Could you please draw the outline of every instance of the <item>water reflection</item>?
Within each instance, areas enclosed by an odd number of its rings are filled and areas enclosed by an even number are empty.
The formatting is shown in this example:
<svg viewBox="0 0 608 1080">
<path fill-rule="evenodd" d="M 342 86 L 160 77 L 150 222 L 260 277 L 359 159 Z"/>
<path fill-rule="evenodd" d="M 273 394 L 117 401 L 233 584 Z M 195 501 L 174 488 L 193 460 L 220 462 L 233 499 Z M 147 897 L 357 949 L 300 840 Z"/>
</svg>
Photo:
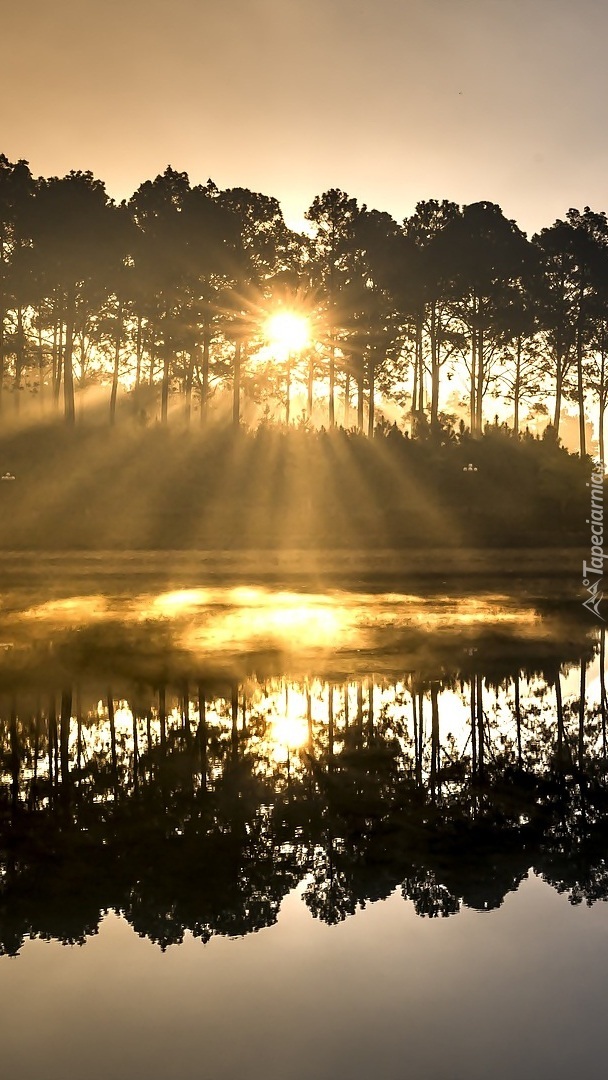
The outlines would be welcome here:
<svg viewBox="0 0 608 1080">
<path fill-rule="evenodd" d="M 604 635 L 564 613 L 546 613 L 490 595 L 451 607 L 448 598 L 415 602 L 411 597 L 279 594 L 274 606 L 262 590 L 184 591 L 134 598 L 69 597 L 13 606 L 3 619 L 2 636 L 10 646 L 0 656 L 1 847 L 0 950 L 14 955 L 31 935 L 78 943 L 95 934 L 105 911 L 119 911 L 137 932 L 164 947 L 181 941 L 187 931 L 206 942 L 214 935 L 244 935 L 275 923 L 282 899 L 299 884 L 310 915 L 333 925 L 369 903 L 398 893 L 423 917 L 451 917 L 463 909 L 492 910 L 533 870 L 574 904 L 608 898 L 608 790 Z M 243 646 L 238 654 L 228 648 L 235 635 Z"/>
</svg>

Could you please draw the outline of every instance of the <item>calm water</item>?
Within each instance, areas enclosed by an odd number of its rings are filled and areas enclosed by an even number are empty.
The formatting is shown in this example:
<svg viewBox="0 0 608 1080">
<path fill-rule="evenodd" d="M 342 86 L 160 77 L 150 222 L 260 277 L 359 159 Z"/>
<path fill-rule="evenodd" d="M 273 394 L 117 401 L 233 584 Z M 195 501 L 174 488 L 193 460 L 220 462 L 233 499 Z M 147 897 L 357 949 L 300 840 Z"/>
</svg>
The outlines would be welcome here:
<svg viewBox="0 0 608 1080">
<path fill-rule="evenodd" d="M 0 912 L 0 1004 L 3 1074 L 23 1080 L 171 1078 L 206 1080 L 368 1080 L 603 1076 L 608 966 L 608 787 L 604 635 L 556 586 L 483 584 L 419 591 L 280 589 L 240 584 L 200 587 L 195 578 L 71 575 L 66 567 L 46 582 L 31 574 L 5 581 L 0 616 L 1 855 Z"/>
</svg>

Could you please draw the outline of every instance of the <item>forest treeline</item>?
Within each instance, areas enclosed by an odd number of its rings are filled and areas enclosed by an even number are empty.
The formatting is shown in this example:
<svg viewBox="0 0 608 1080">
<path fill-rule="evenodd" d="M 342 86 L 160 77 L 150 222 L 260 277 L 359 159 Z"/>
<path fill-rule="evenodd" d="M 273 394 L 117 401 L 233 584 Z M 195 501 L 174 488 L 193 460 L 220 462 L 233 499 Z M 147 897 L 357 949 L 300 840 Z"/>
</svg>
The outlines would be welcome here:
<svg viewBox="0 0 608 1080">
<path fill-rule="evenodd" d="M 73 172 L 64 177 L 34 178 L 27 163 L 0 156 L 0 400 L 5 414 L 31 395 L 62 410 L 69 426 L 76 422 L 76 391 L 97 386 L 113 423 L 121 394 L 128 390 L 139 419 L 158 415 L 163 422 L 172 410 L 205 426 L 214 414 L 240 423 L 247 404 L 255 405 L 255 416 L 375 431 L 377 402 L 409 426 L 410 433 L 442 427 L 452 416 L 464 418 L 473 436 L 498 414 L 518 434 L 528 416 L 544 416 L 558 433 L 565 403 L 573 401 L 579 418 L 580 454 L 590 451 L 587 419 L 594 418 L 602 460 L 608 387 L 606 357 L 608 318 L 608 221 L 604 212 L 574 209 L 530 239 L 490 201 L 461 206 L 447 200 L 425 200 L 401 223 L 334 188 L 315 198 L 306 215 L 311 229 L 301 234 L 287 227 L 277 199 L 241 188 L 221 190 L 211 181 L 193 186 L 187 174 L 170 169 L 143 183 L 127 202 L 115 203 L 92 172 Z M 310 320 L 310 341 L 300 348 L 272 353 L 267 340 L 267 319 L 278 312 L 295 313 Z"/>
</svg>

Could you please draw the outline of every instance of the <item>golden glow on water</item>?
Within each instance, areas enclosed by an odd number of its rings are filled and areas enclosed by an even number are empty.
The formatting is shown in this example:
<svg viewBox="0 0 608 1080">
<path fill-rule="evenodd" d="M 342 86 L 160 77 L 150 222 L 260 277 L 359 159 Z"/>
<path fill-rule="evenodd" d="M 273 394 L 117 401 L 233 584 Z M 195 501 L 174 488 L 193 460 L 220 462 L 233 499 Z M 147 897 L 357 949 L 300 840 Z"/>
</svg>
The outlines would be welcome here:
<svg viewBox="0 0 608 1080">
<path fill-rule="evenodd" d="M 100 648 L 129 648 L 132 639 L 141 656 L 146 652 L 146 642 L 155 635 L 156 649 L 182 652 L 213 666 L 215 657 L 222 668 L 235 663 L 244 675 L 242 658 L 253 653 L 282 653 L 294 660 L 294 672 L 310 670 L 316 655 L 323 668 L 330 671 L 337 657 L 353 671 L 361 672 L 366 655 L 378 654 L 378 670 L 383 670 L 383 658 L 398 649 L 406 665 L 412 652 L 432 647 L 433 635 L 438 643 L 453 642 L 455 648 L 462 648 L 464 633 L 471 640 L 483 632 L 548 638 L 556 629 L 530 606 L 494 592 L 476 596 L 422 596 L 409 593 L 372 593 L 341 590 L 310 592 L 238 585 L 168 589 L 159 593 L 74 595 L 45 601 L 19 607 L 5 598 L 0 635 L 7 648 L 40 645 L 52 632 L 54 644 L 82 629 L 99 636 Z"/>
<path fill-rule="evenodd" d="M 100 594 L 75 596 L 47 601 L 27 609 L 20 616 L 26 619 L 53 622 L 60 624 L 71 625 L 75 623 L 85 623 L 106 617 L 108 613 L 108 602 L 106 597 Z"/>
</svg>

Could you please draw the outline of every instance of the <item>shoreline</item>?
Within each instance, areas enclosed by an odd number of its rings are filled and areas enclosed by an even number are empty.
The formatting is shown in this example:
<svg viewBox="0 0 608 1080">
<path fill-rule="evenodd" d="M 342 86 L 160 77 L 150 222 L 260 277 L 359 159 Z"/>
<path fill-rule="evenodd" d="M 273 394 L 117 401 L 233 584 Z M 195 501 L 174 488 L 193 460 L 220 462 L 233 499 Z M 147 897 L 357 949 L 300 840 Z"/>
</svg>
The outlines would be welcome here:
<svg viewBox="0 0 608 1080">
<path fill-rule="evenodd" d="M 464 578 L 564 578 L 576 588 L 580 585 L 583 560 L 588 551 L 582 547 L 518 548 L 445 548 L 379 549 L 375 551 L 346 549 L 222 550 L 68 550 L 28 550 L 0 551 L 0 580 L 13 573 L 35 577 L 45 576 L 54 571 L 76 577 L 168 574 L 172 576 L 195 572 L 204 579 L 274 581 L 278 580 L 325 581 L 364 578 L 401 580 L 407 578 L 441 580 Z"/>
</svg>

